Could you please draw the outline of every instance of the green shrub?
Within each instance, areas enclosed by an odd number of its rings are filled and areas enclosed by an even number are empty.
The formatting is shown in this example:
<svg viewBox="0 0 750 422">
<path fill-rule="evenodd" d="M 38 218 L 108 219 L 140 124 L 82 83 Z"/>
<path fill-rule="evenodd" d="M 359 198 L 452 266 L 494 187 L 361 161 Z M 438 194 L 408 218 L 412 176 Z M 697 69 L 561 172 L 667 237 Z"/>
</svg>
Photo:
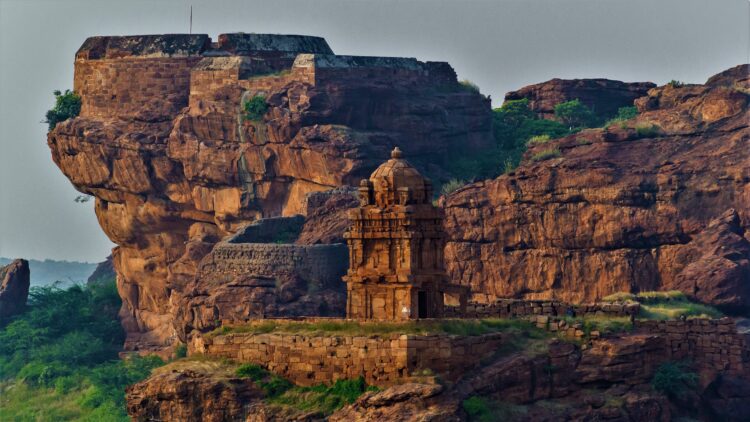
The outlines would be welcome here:
<svg viewBox="0 0 750 422">
<path fill-rule="evenodd" d="M 478 396 L 472 396 L 462 402 L 462 407 L 467 414 L 470 421 L 479 421 L 483 422 L 486 421 L 490 422 L 495 420 L 489 404 L 487 400 Z"/>
<path fill-rule="evenodd" d="M 367 386 L 362 377 L 351 380 L 337 380 L 333 385 L 329 386 L 322 384 L 310 387 L 293 387 L 287 390 L 281 395 L 274 397 L 269 400 L 271 404 L 286 406 L 306 412 L 316 412 L 324 415 L 328 415 L 344 406 L 352 403 L 366 391 L 377 391 L 377 387 Z"/>
<path fill-rule="evenodd" d="M 635 118 L 638 114 L 637 107 L 633 106 L 627 107 L 619 107 L 617 115 L 605 122 L 604 127 L 608 127 L 614 124 L 618 123 L 622 123 L 628 120 Z"/>
<path fill-rule="evenodd" d="M 539 152 L 532 155 L 531 160 L 537 162 L 547 160 L 553 158 L 559 157 L 562 155 L 560 150 L 557 148 L 550 148 Z"/>
<path fill-rule="evenodd" d="M 561 122 L 571 128 L 582 128 L 594 126 L 597 118 L 593 112 L 578 99 L 556 104 L 554 110 L 555 117 Z"/>
<path fill-rule="evenodd" d="M 264 96 L 260 95 L 254 95 L 251 99 L 244 101 L 243 105 L 244 117 L 246 120 L 255 121 L 261 121 L 264 115 L 268 111 L 268 107 L 269 108 Z"/>
<path fill-rule="evenodd" d="M 118 354 L 125 337 L 117 316 L 121 303 L 114 282 L 104 284 L 93 284 L 85 287 L 76 285 L 64 290 L 56 287 L 35 287 L 30 290 L 27 310 L 9 320 L 0 330 L 0 382 L 12 384 L 14 390 L 24 388 L 30 392 L 25 400 L 36 400 L 36 396 L 45 397 L 53 403 L 45 404 L 43 413 L 53 420 L 77 417 L 82 420 L 127 420 L 124 406 L 125 387 L 148 376 L 152 368 L 164 363 L 158 357 L 135 357 L 120 361 Z M 0 411 L 0 419 L 26 419 L 27 406 L 23 397 L 13 394 Z M 59 408 L 66 408 L 61 414 Z"/>
<path fill-rule="evenodd" d="M 268 376 L 268 371 L 258 365 L 254 364 L 242 364 L 236 371 L 236 376 L 243 378 L 249 378 L 254 381 L 260 381 Z"/>
<path fill-rule="evenodd" d="M 174 358 L 177 359 L 185 358 L 187 355 L 187 346 L 184 344 L 179 344 L 175 349 L 174 354 Z"/>
<path fill-rule="evenodd" d="M 450 180 L 441 187 L 441 195 L 447 195 L 453 192 L 466 185 L 466 182 L 463 180 L 459 180 L 454 178 Z"/>
<path fill-rule="evenodd" d="M 476 93 L 480 93 L 480 89 L 476 84 L 471 81 L 467 79 L 464 79 L 459 82 L 460 86 L 461 85 L 462 89 L 467 91 Z"/>
<path fill-rule="evenodd" d="M 44 123 L 48 123 L 48 128 L 50 132 L 56 125 L 58 123 L 79 115 L 81 107 L 81 97 L 67 89 L 64 93 L 56 89 L 53 93 L 55 97 L 55 106 L 46 113 Z"/>
<path fill-rule="evenodd" d="M 671 80 L 666 84 L 673 88 L 679 88 L 684 86 L 685 84 L 686 83 L 676 80 L 672 79 L 674 80 Z"/>
<path fill-rule="evenodd" d="M 686 393 L 697 385 L 698 375 L 690 370 L 687 364 L 683 362 L 666 362 L 659 367 L 652 378 L 651 385 L 655 390 L 672 397 L 680 398 L 684 397 Z"/>
<path fill-rule="evenodd" d="M 637 125 L 636 124 L 635 129 L 636 133 L 639 138 L 652 137 L 659 135 L 660 129 L 658 125 L 654 124 L 641 123 Z"/>
<path fill-rule="evenodd" d="M 549 135 L 545 134 L 546 135 L 539 135 L 533 136 L 527 140 L 527 145 L 532 145 L 543 144 L 549 142 L 551 138 Z"/>
</svg>

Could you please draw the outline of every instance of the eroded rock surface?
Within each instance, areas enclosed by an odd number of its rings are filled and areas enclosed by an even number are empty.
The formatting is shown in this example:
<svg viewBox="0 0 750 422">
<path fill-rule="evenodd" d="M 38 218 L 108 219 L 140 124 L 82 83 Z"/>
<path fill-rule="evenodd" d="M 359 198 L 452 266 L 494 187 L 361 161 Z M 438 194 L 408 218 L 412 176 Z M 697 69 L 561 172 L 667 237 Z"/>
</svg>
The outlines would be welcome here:
<svg viewBox="0 0 750 422">
<path fill-rule="evenodd" d="M 446 248 L 447 268 L 454 280 L 470 286 L 479 300 L 500 297 L 533 298 L 555 298 L 572 302 L 594 301 L 617 291 L 684 289 L 693 296 L 731 311 L 745 312 L 750 305 L 747 244 L 750 234 L 750 148 L 747 64 L 712 77 L 706 85 L 666 86 L 650 89 L 648 95 L 635 101 L 641 113 L 632 121 L 582 132 L 530 148 L 518 170 L 498 178 L 466 186 L 445 198 L 446 226 L 450 239 Z M 546 150 L 559 151 L 561 156 L 543 160 L 533 158 Z"/>
<path fill-rule="evenodd" d="M 528 99 L 530 109 L 540 117 L 549 119 L 554 118 L 554 107 L 560 103 L 577 99 L 597 114 L 603 116 L 613 116 L 617 114 L 619 108 L 623 107 L 632 106 L 635 99 L 646 95 L 649 89 L 657 86 L 651 82 L 640 82 L 630 83 L 606 79 L 577 79 L 567 80 L 555 78 L 551 80 L 537 84 L 527 86 L 520 89 L 506 94 L 505 100 L 511 100 Z"/>
<path fill-rule="evenodd" d="M 323 38 L 255 34 L 222 34 L 214 44 L 206 35 L 174 35 L 90 38 L 76 54 L 74 89 L 82 97 L 81 115 L 57 125 L 47 136 L 53 159 L 78 190 L 96 196 L 96 214 L 106 235 L 119 246 L 112 252 L 123 306 L 120 316 L 128 334 L 127 349 L 158 349 L 173 343 L 177 336 L 172 316 L 189 283 L 193 283 L 201 261 L 217 241 L 257 218 L 303 213 L 306 194 L 357 183 L 383 161 L 395 144 L 407 153 L 416 167 L 437 181 L 449 179 L 449 152 L 458 149 L 479 150 L 492 144 L 490 99 L 462 88 L 449 64 L 397 58 L 334 56 Z M 323 243 L 335 240 L 338 227 L 331 227 L 333 236 L 307 231 L 300 243 Z M 267 109 L 259 115 L 249 115 L 242 109 L 244 102 L 262 96 Z M 336 226 L 335 222 L 320 218 L 321 224 Z"/>
<path fill-rule="evenodd" d="M 6 318 L 22 312 L 25 308 L 30 285 L 30 273 L 28 261 L 23 259 L 17 259 L 0 269 L 0 318 Z"/>
</svg>

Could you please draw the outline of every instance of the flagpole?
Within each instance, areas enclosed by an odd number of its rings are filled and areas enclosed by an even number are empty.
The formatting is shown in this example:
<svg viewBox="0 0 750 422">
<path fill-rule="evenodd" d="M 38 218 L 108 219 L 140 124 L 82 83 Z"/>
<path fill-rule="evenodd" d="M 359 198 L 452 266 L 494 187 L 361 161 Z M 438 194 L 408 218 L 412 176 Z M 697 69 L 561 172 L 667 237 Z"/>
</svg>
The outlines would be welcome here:
<svg viewBox="0 0 750 422">
<path fill-rule="evenodd" d="M 192 4 L 190 7 L 190 16 L 189 33 L 192 34 L 192 25 L 193 15 Z"/>
</svg>

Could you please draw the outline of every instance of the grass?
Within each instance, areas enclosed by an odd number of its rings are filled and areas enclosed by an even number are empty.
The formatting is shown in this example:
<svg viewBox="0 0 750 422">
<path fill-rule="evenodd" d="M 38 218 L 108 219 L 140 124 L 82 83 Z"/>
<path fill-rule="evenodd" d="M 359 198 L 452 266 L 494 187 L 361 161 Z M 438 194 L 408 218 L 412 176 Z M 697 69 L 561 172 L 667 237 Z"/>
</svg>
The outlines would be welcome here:
<svg viewBox="0 0 750 422">
<path fill-rule="evenodd" d="M 594 316 L 585 318 L 579 317 L 564 317 L 563 319 L 570 325 L 580 323 L 586 337 L 590 337 L 592 331 L 598 331 L 602 334 L 622 333 L 623 332 L 632 331 L 633 325 L 628 317 L 614 317 Z"/>
<path fill-rule="evenodd" d="M 236 333 L 262 334 L 267 333 L 285 333 L 319 335 L 344 335 L 381 336 L 395 334 L 420 335 L 441 334 L 475 336 L 496 332 L 512 331 L 519 332 L 531 332 L 537 329 L 529 322 L 524 320 L 489 318 L 488 319 L 472 320 L 453 319 L 394 322 L 345 321 L 341 320 L 310 322 L 303 321 L 293 322 L 266 321 L 235 326 L 224 326 L 212 332 L 211 336 Z"/>
<path fill-rule="evenodd" d="M 491 422 L 498 421 L 517 420 L 524 417 L 528 411 L 528 407 L 500 401 L 494 401 L 482 396 L 472 396 L 462 402 L 462 408 L 466 413 L 470 422 Z"/>
<path fill-rule="evenodd" d="M 479 93 L 480 93 L 480 88 L 476 84 L 471 81 L 467 79 L 462 79 L 459 83 L 463 90 L 470 92 Z"/>
<path fill-rule="evenodd" d="M 366 391 L 377 391 L 377 388 L 366 384 L 363 377 L 351 380 L 338 380 L 332 385 L 321 384 L 310 387 L 303 387 L 295 386 L 287 380 L 270 372 L 258 365 L 246 364 L 237 368 L 236 375 L 242 378 L 249 378 L 264 391 L 268 404 L 305 412 L 311 412 L 323 415 L 329 415 L 344 406 L 352 403 Z"/>
<path fill-rule="evenodd" d="M 635 126 L 636 135 L 640 138 L 651 137 L 656 136 L 660 134 L 661 130 L 659 126 L 655 124 L 640 123 Z"/>
<path fill-rule="evenodd" d="M 532 155 L 531 159 L 533 162 L 537 162 L 559 157 L 562 155 L 560 150 L 557 148 L 550 148 L 539 152 Z"/>
<path fill-rule="evenodd" d="M 543 144 L 549 142 L 552 138 L 548 135 L 544 134 L 546 135 L 539 135 L 533 136 L 527 140 L 527 145 L 534 145 Z"/>
<path fill-rule="evenodd" d="M 683 316 L 689 318 L 720 318 L 724 316 L 720 311 L 710 306 L 691 301 L 682 291 L 673 290 L 673 291 L 658 292 L 654 291 L 642 292 L 637 294 L 621 292 L 604 297 L 602 301 L 609 302 L 636 302 L 641 303 L 639 317 L 643 319 L 656 320 L 664 320 L 677 319 Z"/>
<path fill-rule="evenodd" d="M 440 191 L 442 195 L 447 195 L 453 192 L 466 185 L 465 181 L 454 178 L 451 179 L 441 187 L 441 191 Z"/>
</svg>

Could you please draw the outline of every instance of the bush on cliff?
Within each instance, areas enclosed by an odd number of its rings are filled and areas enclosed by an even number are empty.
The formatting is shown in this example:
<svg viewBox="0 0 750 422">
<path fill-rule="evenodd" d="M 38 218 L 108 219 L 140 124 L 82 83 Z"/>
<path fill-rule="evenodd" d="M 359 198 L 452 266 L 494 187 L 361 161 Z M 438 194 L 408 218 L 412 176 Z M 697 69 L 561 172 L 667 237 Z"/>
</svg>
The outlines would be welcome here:
<svg viewBox="0 0 750 422">
<path fill-rule="evenodd" d="M 655 373 L 651 382 L 652 387 L 656 390 L 673 398 L 682 398 L 692 389 L 697 385 L 698 375 L 690 370 L 689 366 L 683 362 L 666 362 L 659 367 Z"/>
<path fill-rule="evenodd" d="M 559 121 L 566 125 L 572 130 L 596 126 L 600 119 L 596 116 L 594 112 L 577 99 L 569 101 L 560 103 L 554 106 L 554 115 Z"/>
<path fill-rule="evenodd" d="M 260 95 L 254 95 L 251 99 L 244 101 L 243 106 L 244 115 L 245 119 L 252 121 L 261 121 L 264 115 L 268 109 L 268 104 L 267 104 L 264 96 Z"/>
<path fill-rule="evenodd" d="M 124 405 L 125 387 L 148 376 L 152 368 L 162 363 L 160 359 L 153 357 L 144 358 L 136 356 L 122 361 L 117 357 L 125 337 L 117 317 L 121 303 L 115 284 L 94 284 L 84 287 L 76 285 L 64 290 L 56 287 L 33 287 L 29 296 L 29 304 L 25 312 L 16 316 L 4 327 L 0 328 L 0 386 L 4 391 L 26 391 L 26 394 L 11 394 L 3 397 L 0 407 L 0 420 L 48 420 L 71 419 L 96 420 L 127 420 Z M 32 405 L 38 395 L 46 398 L 44 404 Z"/>
<path fill-rule="evenodd" d="M 48 123 L 48 128 L 50 132 L 55 127 L 58 122 L 64 121 L 70 118 L 78 116 L 81 108 L 81 97 L 67 89 L 64 93 L 56 89 L 53 93 L 55 97 L 55 106 L 45 114 L 46 119 L 43 123 Z"/>
<path fill-rule="evenodd" d="M 493 110 L 493 135 L 497 144 L 492 150 L 479 152 L 473 155 L 466 155 L 462 146 L 456 146 L 456 150 L 449 153 L 447 167 L 458 180 L 472 181 L 487 178 L 493 178 L 502 173 L 509 173 L 516 168 L 527 148 L 527 141 L 531 138 L 537 136 L 547 136 L 551 139 L 567 135 L 571 132 L 566 126 L 559 122 L 538 118 L 529 108 L 529 99 L 505 101 L 502 106 Z"/>
</svg>

